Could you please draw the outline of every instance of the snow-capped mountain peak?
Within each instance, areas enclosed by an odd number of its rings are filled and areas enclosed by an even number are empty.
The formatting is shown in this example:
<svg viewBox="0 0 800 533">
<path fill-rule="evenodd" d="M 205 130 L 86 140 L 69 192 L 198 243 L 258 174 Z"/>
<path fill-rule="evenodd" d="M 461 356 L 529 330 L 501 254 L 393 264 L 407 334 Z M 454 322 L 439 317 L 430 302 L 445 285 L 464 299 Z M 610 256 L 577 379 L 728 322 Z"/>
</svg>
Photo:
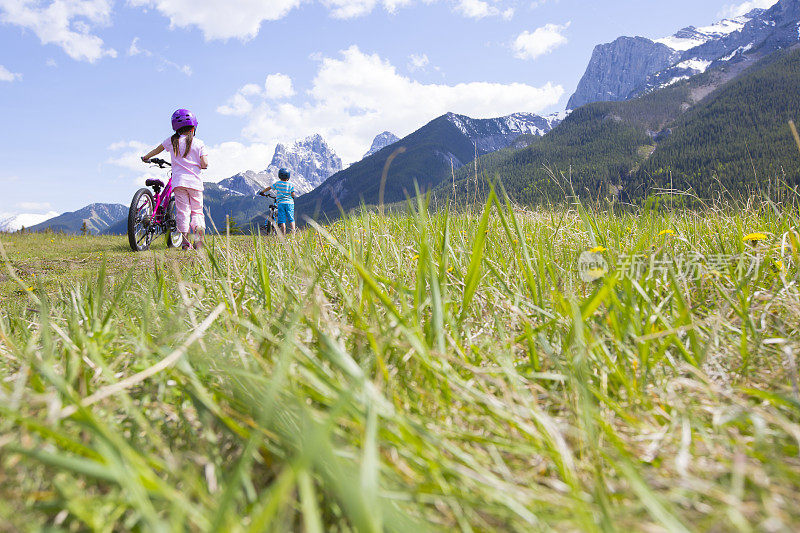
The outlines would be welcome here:
<svg viewBox="0 0 800 533">
<path fill-rule="evenodd" d="M 689 26 L 668 37 L 652 40 L 642 37 L 621 37 L 610 43 L 597 45 L 586 71 L 569 101 L 568 108 L 576 108 L 591 102 L 625 100 L 694 76 L 716 66 L 721 62 L 742 60 L 745 54 L 762 57 L 776 50 L 793 46 L 800 40 L 800 0 L 776 0 L 769 9 L 755 9 L 744 15 L 726 19 L 710 25 L 699 27 Z"/>
<path fill-rule="evenodd" d="M 381 150 L 387 146 L 391 145 L 400 140 L 397 136 L 392 133 L 388 131 L 385 131 L 375 137 L 369 150 L 363 157 L 362 159 L 366 158 Z"/>
<path fill-rule="evenodd" d="M 707 42 L 730 34 L 742 30 L 749 21 L 760 14 L 764 10 L 755 10 L 745 15 L 730 19 L 724 19 L 714 24 L 698 28 L 691 26 L 685 28 L 670 36 L 655 40 L 655 42 L 664 44 L 674 50 L 683 52 L 704 44 Z"/>
<path fill-rule="evenodd" d="M 41 223 L 54 217 L 59 216 L 58 212 L 52 211 L 44 214 L 32 214 L 28 213 L 18 214 L 10 214 L 4 213 L 0 214 L 0 232 L 16 232 L 23 228 L 27 228 Z"/>
<path fill-rule="evenodd" d="M 463 134 L 476 144 L 477 149 L 485 153 L 495 151 L 507 147 L 520 135 L 528 134 L 538 136 L 546 134 L 561 120 L 558 115 L 552 115 L 546 118 L 532 113 L 523 112 L 497 118 L 485 119 L 475 119 L 462 115 L 451 113 L 445 115 L 446 119 L 459 129 Z"/>
<path fill-rule="evenodd" d="M 219 186 L 231 192 L 248 196 L 253 195 L 267 186 L 272 184 L 273 180 L 271 176 L 265 172 L 258 173 L 253 171 L 248 170 L 237 174 L 229 178 L 222 180 L 218 183 Z"/>
<path fill-rule="evenodd" d="M 291 172 L 291 180 L 299 194 L 309 192 L 318 186 L 329 177 L 342 169 L 342 161 L 330 147 L 321 135 L 316 134 L 297 141 L 290 146 L 282 144 L 277 145 L 271 163 L 265 172 L 272 177 L 273 182 L 277 177 L 277 173 L 280 168 L 285 168 Z"/>
</svg>

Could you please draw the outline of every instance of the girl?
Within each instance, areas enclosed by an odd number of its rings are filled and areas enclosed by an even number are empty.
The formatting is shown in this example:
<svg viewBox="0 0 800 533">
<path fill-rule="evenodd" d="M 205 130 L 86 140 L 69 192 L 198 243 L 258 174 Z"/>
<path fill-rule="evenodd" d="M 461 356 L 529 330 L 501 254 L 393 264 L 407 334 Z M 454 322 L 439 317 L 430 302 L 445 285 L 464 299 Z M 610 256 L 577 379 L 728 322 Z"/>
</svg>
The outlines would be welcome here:
<svg viewBox="0 0 800 533">
<path fill-rule="evenodd" d="M 201 140 L 194 137 L 198 121 L 193 113 L 185 109 L 179 109 L 173 113 L 171 120 L 174 134 L 160 145 L 141 158 L 146 163 L 153 157 L 165 150 L 171 154 L 172 178 L 177 213 L 176 218 L 177 228 L 183 235 L 182 249 L 187 250 L 191 248 L 200 249 L 204 246 L 203 182 L 201 178 L 201 170 L 208 168 L 207 154 L 205 146 Z M 190 230 L 198 235 L 199 239 L 192 245 L 189 239 Z"/>
</svg>

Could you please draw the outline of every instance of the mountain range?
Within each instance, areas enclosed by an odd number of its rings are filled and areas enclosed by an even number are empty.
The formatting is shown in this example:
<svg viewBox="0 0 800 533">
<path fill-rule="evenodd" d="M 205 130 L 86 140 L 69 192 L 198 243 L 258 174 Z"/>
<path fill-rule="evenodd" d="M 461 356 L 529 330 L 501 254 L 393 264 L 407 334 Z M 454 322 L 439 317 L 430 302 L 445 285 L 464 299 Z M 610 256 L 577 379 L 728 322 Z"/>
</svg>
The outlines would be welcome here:
<svg viewBox="0 0 800 533">
<path fill-rule="evenodd" d="M 435 119 L 406 137 L 383 148 L 329 178 L 323 185 L 297 200 L 296 210 L 314 218 L 328 219 L 337 217 L 342 210 L 346 211 L 362 204 L 374 204 L 379 202 L 382 175 L 386 171 L 383 202 L 396 202 L 414 194 L 417 186 L 423 191 L 437 186 L 457 170 L 480 156 L 510 146 L 522 135 L 542 136 L 547 133 L 562 120 L 563 115 L 540 116 L 528 113 L 520 113 L 492 119 L 476 119 L 453 113 L 448 113 Z"/>
<path fill-rule="evenodd" d="M 377 180 L 372 176 L 375 168 L 379 177 L 387 159 L 396 147 L 402 146 L 408 155 L 398 158 L 399 175 L 392 171 L 386 197 L 387 201 L 395 201 L 414 191 L 414 181 L 424 188 L 435 185 L 449 173 L 480 155 L 508 146 L 521 136 L 539 136 L 548 132 L 562 119 L 563 115 L 543 117 L 525 112 L 494 119 L 474 119 L 449 112 L 401 141 L 389 132 L 380 133 L 371 144 L 375 152 L 344 170 L 341 161 L 320 135 L 314 135 L 288 146 L 279 144 L 269 166 L 263 171 L 245 171 L 215 183 L 205 183 L 204 200 L 207 227 L 224 231 L 227 216 L 243 229 L 263 218 L 269 201 L 254 195 L 257 191 L 274 182 L 279 168 L 288 168 L 292 174 L 292 182 L 302 195 L 298 200 L 298 209 L 320 204 L 319 213 L 332 217 L 338 214 L 337 202 L 349 208 L 354 207 L 362 201 L 369 203 L 377 200 Z M 112 212 L 103 222 L 95 222 L 99 203 L 79 211 L 62 215 L 31 228 L 35 231 L 47 228 L 77 234 L 85 218 L 92 233 L 122 234 L 126 232 L 127 209 Z M 337 190 L 335 199 L 324 191 Z"/>
<path fill-rule="evenodd" d="M 29 230 L 35 232 L 48 229 L 57 232 L 76 234 L 81 233 L 85 222 L 87 233 L 98 234 L 102 233 L 118 221 L 128 216 L 128 207 L 120 204 L 94 203 L 76 211 L 63 214 L 27 228 Z"/>
<path fill-rule="evenodd" d="M 800 119 L 800 43 L 771 53 L 763 48 L 744 53 L 736 62 L 722 62 L 702 73 L 625 101 L 592 103 L 577 109 L 548 135 L 521 149 L 507 149 L 481 157 L 479 166 L 483 171 L 477 184 L 472 173 L 464 170 L 456 173 L 455 186 L 440 187 L 440 194 L 449 195 L 453 190 L 456 201 L 466 201 L 476 189 L 487 190 L 490 179 L 500 175 L 505 189 L 516 202 L 529 205 L 563 201 L 566 196 L 576 195 L 586 198 L 642 202 L 668 189 L 692 192 L 680 196 L 677 202 L 686 204 L 720 196 L 746 199 L 755 193 L 773 193 L 800 185 L 800 167 L 797 163 L 797 151 L 788 122 Z"/>
<path fill-rule="evenodd" d="M 724 20 L 706 27 L 689 26 L 668 37 L 653 40 L 642 37 L 621 37 L 610 43 L 598 45 L 593 52 L 589 65 L 567 107 L 572 110 L 596 101 L 623 101 L 655 89 L 689 78 L 721 63 L 735 61 L 748 52 L 759 50 L 761 57 L 794 44 L 798 41 L 798 21 L 800 17 L 800 2 L 796 0 L 781 0 L 769 9 L 755 9 L 743 16 Z"/>
</svg>

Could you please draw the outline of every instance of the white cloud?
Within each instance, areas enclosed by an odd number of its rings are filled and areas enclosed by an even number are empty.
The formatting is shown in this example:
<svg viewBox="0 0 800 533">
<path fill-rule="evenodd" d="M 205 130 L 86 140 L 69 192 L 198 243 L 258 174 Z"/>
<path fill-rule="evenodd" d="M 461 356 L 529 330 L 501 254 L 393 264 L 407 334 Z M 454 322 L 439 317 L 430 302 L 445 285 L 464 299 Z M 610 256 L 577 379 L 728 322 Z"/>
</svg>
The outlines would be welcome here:
<svg viewBox="0 0 800 533">
<path fill-rule="evenodd" d="M 265 83 L 265 91 L 264 93 L 267 98 L 276 100 L 288 98 L 294 96 L 295 92 L 293 88 L 292 79 L 287 75 L 278 73 L 267 76 Z M 247 89 L 247 85 L 243 89 Z"/>
<path fill-rule="evenodd" d="M 141 55 L 148 58 L 153 57 L 158 61 L 157 71 L 162 72 L 169 69 L 178 71 L 188 76 L 192 76 L 192 68 L 188 65 L 180 65 L 168 59 L 161 55 L 139 46 L 140 41 L 139 37 L 135 37 L 131 43 L 128 50 L 128 56 L 137 56 Z"/>
<path fill-rule="evenodd" d="M 252 39 L 258 34 L 263 23 L 282 19 L 307 0 L 128 0 L 129 5 L 155 9 L 170 20 L 171 26 L 183 28 L 195 27 L 199 29 L 207 40 L 236 38 L 244 40 Z M 410 5 L 415 0 L 318 0 L 328 10 L 331 17 L 338 19 L 350 19 L 366 15 L 380 7 L 392 14 L 402 7 Z M 456 0 L 453 9 L 467 17 L 478 19 L 490 16 L 501 16 L 506 19 L 513 17 L 514 11 L 511 7 L 503 10 L 494 5 L 497 0 Z M 437 0 L 422 0 L 422 4 L 430 4 Z"/>
<path fill-rule="evenodd" d="M 16 205 L 18 208 L 31 211 L 39 211 L 50 210 L 52 206 L 49 202 L 21 202 Z"/>
<path fill-rule="evenodd" d="M 281 19 L 293 9 L 299 6 L 302 0 L 129 0 L 130 5 L 154 8 L 170 19 L 171 26 L 185 28 L 193 26 L 200 28 L 207 40 L 236 38 L 243 39 L 250 39 L 256 36 L 263 22 Z"/>
<path fill-rule="evenodd" d="M 376 0 L 323 0 L 324 5 L 330 9 L 331 14 L 334 18 L 347 19 L 365 15 L 371 12 L 374 8 L 376 4 Z"/>
<path fill-rule="evenodd" d="M 51 67 L 49 68 L 54 68 L 58 66 L 56 61 L 52 58 L 49 58 L 46 62 L 46 66 Z"/>
<path fill-rule="evenodd" d="M 410 71 L 414 71 L 423 69 L 429 65 L 429 59 L 426 54 L 413 54 L 409 56 L 409 63 L 408 67 Z"/>
<path fill-rule="evenodd" d="M 151 57 L 153 53 L 148 50 L 140 48 L 139 45 L 139 41 L 140 41 L 139 37 L 134 37 L 134 38 L 129 47 L 128 51 L 128 55 L 131 56 L 143 55 L 146 57 Z"/>
<path fill-rule="evenodd" d="M 564 93 L 563 87 L 549 83 L 539 87 L 519 83 L 505 84 L 485 82 L 474 82 L 451 85 L 421 83 L 400 74 L 394 66 L 376 54 L 366 54 L 353 45 L 335 57 L 320 57 L 318 70 L 304 102 L 274 101 L 276 94 L 287 95 L 291 80 L 281 75 L 271 75 L 263 85 L 251 83 L 243 86 L 218 112 L 247 118 L 242 134 L 246 141 L 226 142 L 209 146 L 209 169 L 205 173 L 205 180 L 217 181 L 244 170 L 264 170 L 268 165 L 278 142 L 286 142 L 315 133 L 323 135 L 345 162 L 358 161 L 378 131 L 390 130 L 403 137 L 438 116 L 451 111 L 479 118 L 495 117 L 522 111 L 538 112 L 557 103 Z M 149 174 L 139 158 L 152 147 L 137 141 L 121 141 L 110 145 L 108 163 L 135 172 L 139 184 Z"/>
<path fill-rule="evenodd" d="M 238 142 L 224 142 L 217 145 L 209 146 L 209 169 L 204 172 L 204 180 L 217 182 L 244 170 L 251 170 L 260 171 L 266 169 L 270 163 L 275 150 L 275 144 L 254 143 L 246 144 Z"/>
<path fill-rule="evenodd" d="M 492 15 L 498 14 L 498 9 L 482 0 L 459 0 L 456 10 L 469 18 L 480 19 Z"/>
<path fill-rule="evenodd" d="M 479 19 L 491 16 L 499 16 L 506 20 L 510 20 L 513 16 L 515 12 L 513 8 L 509 8 L 502 10 L 495 6 L 483 0 L 458 0 L 455 10 L 468 18 Z"/>
<path fill-rule="evenodd" d="M 569 42 L 563 33 L 572 24 L 568 22 L 564 25 L 548 24 L 531 32 L 525 31 L 517 36 L 512 46 L 515 51 L 515 56 L 521 59 L 534 59 L 551 52 L 556 48 Z"/>
<path fill-rule="evenodd" d="M 209 168 L 203 172 L 203 180 L 217 182 L 244 170 L 263 170 L 268 166 L 274 153 L 275 145 L 268 145 L 261 143 L 255 143 L 245 144 L 237 142 L 224 142 L 217 145 L 207 145 L 209 162 Z M 139 159 L 153 147 L 143 142 L 127 140 L 115 142 L 107 148 L 111 155 L 105 162 L 108 164 L 132 171 L 129 175 L 137 185 L 143 185 L 146 178 L 153 177 L 163 178 L 163 171 L 147 166 Z"/>
<path fill-rule="evenodd" d="M 218 107 L 217 110 L 220 114 L 232 116 L 245 116 L 253 110 L 253 105 L 250 99 L 260 98 L 264 99 L 279 100 L 291 97 L 295 95 L 292 80 L 290 77 L 284 74 L 276 73 L 267 76 L 263 87 L 256 84 L 247 84 L 243 87 L 223 105 Z"/>
<path fill-rule="evenodd" d="M 358 160 L 377 132 L 389 130 L 403 137 L 437 116 L 451 111 L 479 118 L 494 117 L 522 111 L 537 112 L 557 103 L 564 91 L 562 87 L 548 83 L 540 88 L 520 83 L 504 84 L 484 82 L 461 83 L 456 85 L 424 84 L 399 74 L 395 67 L 375 54 L 366 54 L 353 46 L 342 52 L 339 58 L 322 58 L 306 102 L 299 105 L 269 102 L 264 98 L 255 102 L 245 99 L 251 109 L 243 113 L 249 120 L 242 134 L 251 141 L 269 146 L 315 133 L 321 133 L 347 163 Z M 222 114 L 234 109 L 230 101 L 219 109 Z"/>
<path fill-rule="evenodd" d="M 36 0 L 0 0 L 0 22 L 15 25 L 32 31 L 43 44 L 54 44 L 61 47 L 67 55 L 76 60 L 94 62 L 106 56 L 116 57 L 116 51 L 105 47 L 103 40 L 90 32 L 93 26 L 109 24 L 112 7 L 112 0 L 59 0 L 46 4 Z"/>
<path fill-rule="evenodd" d="M 735 17 L 744 15 L 757 8 L 767 9 L 776 4 L 779 0 L 751 0 L 737 4 L 733 4 L 725 6 L 720 14 L 723 17 Z"/>
<path fill-rule="evenodd" d="M 161 58 L 161 63 L 157 70 L 162 71 L 169 69 L 176 70 L 182 73 L 187 76 L 192 76 L 193 72 L 192 68 L 188 65 L 180 65 L 174 62 L 164 58 Z"/>
<path fill-rule="evenodd" d="M 243 93 L 243 88 L 233 96 L 224 104 L 217 108 L 217 112 L 223 115 L 232 116 L 245 116 L 253 110 L 253 106 L 246 95 Z M 250 84 L 251 87 L 254 84 Z"/>
<path fill-rule="evenodd" d="M 403 7 L 410 4 L 412 0 L 321 0 L 323 4 L 329 9 L 332 17 L 340 19 L 349 19 L 366 15 L 373 11 L 376 6 L 382 5 L 387 12 L 394 13 L 399 7 Z"/>
<path fill-rule="evenodd" d="M 116 154 L 105 162 L 107 163 L 126 168 L 132 170 L 141 171 L 145 168 L 145 164 L 141 161 L 141 157 L 155 147 L 155 143 L 151 146 L 145 143 L 137 141 L 120 141 L 114 143 L 108 147 L 108 150 Z"/>
<path fill-rule="evenodd" d="M 2 65 L 0 65 L 0 82 L 12 82 L 17 81 L 22 79 L 22 75 L 18 73 L 14 73 L 10 71 Z"/>
</svg>

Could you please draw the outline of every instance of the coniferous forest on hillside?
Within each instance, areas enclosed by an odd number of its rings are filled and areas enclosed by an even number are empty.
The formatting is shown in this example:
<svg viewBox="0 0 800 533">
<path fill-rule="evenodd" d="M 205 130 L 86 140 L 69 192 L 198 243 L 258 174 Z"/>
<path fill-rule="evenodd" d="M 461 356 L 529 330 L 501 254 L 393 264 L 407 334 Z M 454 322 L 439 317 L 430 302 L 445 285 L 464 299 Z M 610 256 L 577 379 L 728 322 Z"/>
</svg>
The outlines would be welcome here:
<svg viewBox="0 0 800 533">
<path fill-rule="evenodd" d="M 610 197 L 617 186 L 623 189 L 620 199 L 637 202 L 666 189 L 688 192 L 702 199 L 727 194 L 739 198 L 780 185 L 792 187 L 800 183 L 800 166 L 788 121 L 797 120 L 800 107 L 800 49 L 778 52 L 760 61 L 734 80 L 724 84 L 692 106 L 692 96 L 714 84 L 720 73 L 710 72 L 629 101 L 594 103 L 576 110 L 561 124 L 546 136 L 532 139 L 526 148 L 504 150 L 486 155 L 460 169 L 456 176 L 455 195 L 465 198 L 474 190 L 487 191 L 487 182 L 498 180 L 515 201 L 528 205 L 559 202 L 566 194 L 598 199 Z M 439 189 L 445 194 L 453 194 L 453 184 L 443 183 Z"/>
</svg>

